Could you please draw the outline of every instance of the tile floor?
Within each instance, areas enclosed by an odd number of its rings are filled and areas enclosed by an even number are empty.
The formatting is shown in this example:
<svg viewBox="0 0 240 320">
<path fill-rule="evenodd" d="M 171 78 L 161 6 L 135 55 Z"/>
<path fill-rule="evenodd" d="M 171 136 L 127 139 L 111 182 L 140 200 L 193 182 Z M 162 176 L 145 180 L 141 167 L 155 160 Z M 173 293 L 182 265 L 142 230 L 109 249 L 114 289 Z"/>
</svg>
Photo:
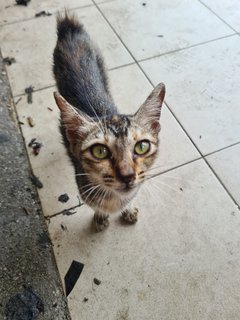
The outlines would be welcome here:
<svg viewBox="0 0 240 320">
<path fill-rule="evenodd" d="M 13 56 L 17 61 L 7 68 L 18 115 L 33 171 L 45 185 L 38 192 L 47 221 L 62 281 L 73 259 L 84 263 L 84 269 L 76 285 L 68 298 L 72 319 L 123 320 L 163 319 L 198 320 L 238 320 L 240 310 L 240 256 L 239 252 L 240 238 L 240 111 L 240 34 L 240 7 L 237 0 L 175 0 L 171 1 L 161 0 L 100 0 L 42 1 L 32 0 L 27 7 L 15 6 L 13 0 L 0 1 L 0 44 L 3 56 Z M 141 211 L 138 223 L 133 226 L 121 225 L 118 215 L 112 215 L 110 228 L 102 233 L 93 233 L 91 227 L 92 211 L 84 205 L 79 206 L 79 194 L 75 183 L 74 172 L 58 133 L 58 111 L 53 100 L 54 82 L 51 71 L 53 50 L 56 39 L 55 24 L 55 13 L 67 6 L 77 14 L 101 49 L 107 64 L 113 95 L 122 112 L 134 112 L 144 100 L 154 85 L 161 81 L 167 85 L 166 104 L 163 108 L 160 156 L 157 160 L 160 174 L 148 185 L 144 186 L 135 201 Z M 44 144 L 39 156 L 35 156 L 27 145 L 33 137 Z M 28 104 L 24 89 L 30 85 L 34 85 L 33 104 Z M 66 191 L 71 199 L 63 204 L 58 201 L 58 196 Z M 43 10 L 50 12 L 52 16 L 35 18 L 35 13 Z M 26 121 L 30 115 L 36 126 L 30 127 Z M 102 281 L 99 286 L 93 283 L 94 276 Z M 65 214 L 69 208 L 71 215 Z"/>
</svg>

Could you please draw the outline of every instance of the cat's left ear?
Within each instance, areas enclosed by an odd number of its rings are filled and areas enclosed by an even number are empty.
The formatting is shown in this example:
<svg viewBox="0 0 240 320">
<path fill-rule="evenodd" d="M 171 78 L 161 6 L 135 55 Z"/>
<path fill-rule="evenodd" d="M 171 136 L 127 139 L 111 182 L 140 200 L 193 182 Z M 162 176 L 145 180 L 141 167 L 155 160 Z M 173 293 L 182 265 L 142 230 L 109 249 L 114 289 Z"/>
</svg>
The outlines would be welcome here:
<svg viewBox="0 0 240 320">
<path fill-rule="evenodd" d="M 160 125 L 159 121 L 161 113 L 161 110 L 165 95 L 165 86 L 163 83 L 159 83 L 153 90 L 146 100 L 139 109 L 134 116 L 136 120 L 142 127 L 158 133 L 160 129 Z"/>
</svg>

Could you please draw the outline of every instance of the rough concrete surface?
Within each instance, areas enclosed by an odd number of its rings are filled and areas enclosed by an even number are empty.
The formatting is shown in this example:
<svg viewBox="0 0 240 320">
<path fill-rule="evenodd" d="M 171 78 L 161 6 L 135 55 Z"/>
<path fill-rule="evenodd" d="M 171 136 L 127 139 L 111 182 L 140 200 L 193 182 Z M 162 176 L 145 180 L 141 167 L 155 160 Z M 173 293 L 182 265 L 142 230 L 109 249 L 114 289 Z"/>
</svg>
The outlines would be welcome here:
<svg viewBox="0 0 240 320">
<path fill-rule="evenodd" d="M 2 57 L 0 55 L 0 176 L 0 319 L 25 319 L 66 320 L 70 319 L 67 303 L 63 293 L 61 284 L 46 226 L 40 206 L 36 189 L 32 184 L 29 178 L 31 172 L 25 150 L 23 144 L 22 137 L 18 129 L 17 123 L 14 119 L 14 111 L 9 84 L 2 61 Z M 14 298 L 19 298 L 26 310 L 26 298 L 31 305 L 31 301 L 40 301 L 33 312 L 29 306 L 25 317 L 23 309 L 18 312 L 22 315 L 17 317 L 17 311 L 11 309 L 12 304 Z M 30 288 L 28 291 L 26 296 L 26 288 Z"/>
</svg>

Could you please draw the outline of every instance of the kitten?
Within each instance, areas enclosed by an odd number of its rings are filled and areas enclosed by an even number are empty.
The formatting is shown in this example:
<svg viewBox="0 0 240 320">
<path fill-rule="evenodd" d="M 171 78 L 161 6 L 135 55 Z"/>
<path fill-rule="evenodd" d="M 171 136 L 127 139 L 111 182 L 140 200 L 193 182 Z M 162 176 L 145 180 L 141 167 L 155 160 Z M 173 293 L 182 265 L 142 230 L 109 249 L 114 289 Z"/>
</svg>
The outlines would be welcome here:
<svg viewBox="0 0 240 320">
<path fill-rule="evenodd" d="M 66 147 L 75 167 L 77 185 L 83 201 L 95 210 L 94 223 L 97 231 L 101 231 L 108 226 L 108 214 L 112 212 L 121 211 L 123 219 L 128 222 L 133 223 L 137 221 L 137 209 L 131 207 L 131 201 L 135 196 L 144 180 L 146 172 L 152 165 L 158 153 L 158 134 L 160 130 L 159 120 L 166 87 L 162 83 L 156 86 L 150 95 L 134 115 L 124 115 L 120 113 L 115 105 L 109 89 L 108 82 L 103 60 L 98 50 L 92 43 L 88 34 L 74 16 L 70 16 L 66 13 L 64 17 L 58 16 L 57 21 L 57 30 L 58 38 L 54 53 L 54 65 L 53 69 L 59 93 L 54 93 L 55 99 L 61 113 L 61 130 Z"/>
</svg>

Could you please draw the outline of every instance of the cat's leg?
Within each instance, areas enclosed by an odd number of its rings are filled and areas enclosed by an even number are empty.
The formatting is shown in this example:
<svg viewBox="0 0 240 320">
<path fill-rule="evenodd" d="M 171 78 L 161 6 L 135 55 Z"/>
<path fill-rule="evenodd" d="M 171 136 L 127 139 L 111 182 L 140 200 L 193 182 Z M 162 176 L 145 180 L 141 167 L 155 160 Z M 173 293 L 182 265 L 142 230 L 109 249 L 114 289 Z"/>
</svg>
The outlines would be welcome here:
<svg viewBox="0 0 240 320">
<path fill-rule="evenodd" d="M 106 214 L 99 211 L 96 211 L 94 214 L 93 222 L 95 230 L 98 232 L 102 231 L 108 227 L 109 225 L 109 219 L 108 221 L 109 215 Z"/>
<path fill-rule="evenodd" d="M 139 212 L 138 208 L 130 206 L 129 206 L 125 208 L 123 212 L 122 210 L 121 216 L 125 223 L 126 222 L 130 224 L 133 224 L 137 222 L 138 218 L 138 212 Z"/>
</svg>

